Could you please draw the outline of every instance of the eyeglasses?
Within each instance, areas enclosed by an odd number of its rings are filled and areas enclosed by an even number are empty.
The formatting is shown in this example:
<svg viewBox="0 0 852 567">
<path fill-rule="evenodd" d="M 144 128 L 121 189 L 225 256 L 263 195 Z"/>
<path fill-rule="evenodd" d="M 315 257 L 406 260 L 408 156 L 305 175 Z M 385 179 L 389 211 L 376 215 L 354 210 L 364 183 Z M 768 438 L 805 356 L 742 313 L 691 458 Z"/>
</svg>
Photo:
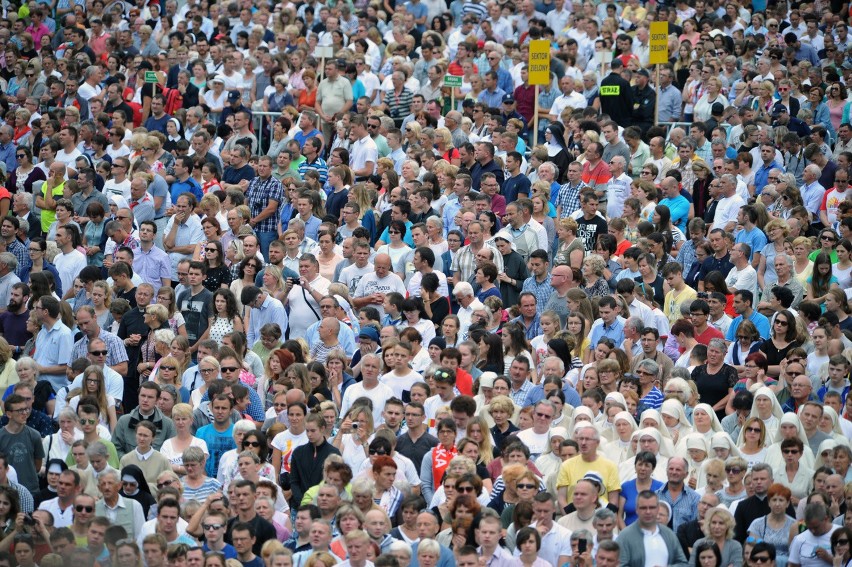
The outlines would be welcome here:
<svg viewBox="0 0 852 567">
<path fill-rule="evenodd" d="M 200 369 L 200 372 L 204 374 L 207 374 L 216 372 L 216 369 L 214 368 L 204 368 Z"/>
<path fill-rule="evenodd" d="M 238 369 L 238 367 L 221 367 L 220 370 L 222 372 L 228 372 L 228 373 L 237 371 Z"/>
<path fill-rule="evenodd" d="M 522 484 L 518 484 L 516 485 L 517 489 L 535 489 L 537 485 L 533 484 L 524 483 Z"/>
<path fill-rule="evenodd" d="M 158 482 L 156 485 L 158 489 L 164 488 L 165 487 L 170 486 L 175 482 L 172 480 L 168 480 L 166 481 Z"/>
<path fill-rule="evenodd" d="M 221 524 L 202 524 L 202 527 L 204 531 L 221 529 L 224 526 Z"/>
<path fill-rule="evenodd" d="M 116 216 L 115 218 L 118 220 L 128 220 L 132 217 L 128 216 Z"/>
<path fill-rule="evenodd" d="M 243 447 L 249 447 L 247 446 L 258 448 L 261 446 L 260 442 L 256 441 L 244 441 L 243 443 Z"/>
<path fill-rule="evenodd" d="M 771 177 L 771 176 L 767 178 L 769 179 L 767 180 L 772 181 L 778 181 L 780 178 L 776 176 L 777 177 Z"/>
<path fill-rule="evenodd" d="M 549 414 L 538 412 L 536 412 L 536 416 L 540 418 L 551 419 L 553 416 Z"/>
<path fill-rule="evenodd" d="M 400 231 L 394 230 L 389 230 L 389 234 L 400 234 Z"/>
</svg>

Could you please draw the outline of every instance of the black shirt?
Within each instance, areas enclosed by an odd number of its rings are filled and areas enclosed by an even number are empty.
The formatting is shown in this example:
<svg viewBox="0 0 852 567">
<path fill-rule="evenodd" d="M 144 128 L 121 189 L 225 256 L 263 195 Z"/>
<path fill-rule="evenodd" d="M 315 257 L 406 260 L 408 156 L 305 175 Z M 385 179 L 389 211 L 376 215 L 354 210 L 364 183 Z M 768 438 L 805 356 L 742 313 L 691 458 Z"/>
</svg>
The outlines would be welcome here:
<svg viewBox="0 0 852 567">
<path fill-rule="evenodd" d="M 254 554 L 261 555 L 261 549 L 264 543 L 269 540 L 277 540 L 277 533 L 273 525 L 256 514 L 253 519 L 246 522 L 251 525 L 254 529 L 256 541 L 252 549 Z M 231 536 L 232 529 L 235 524 L 241 522 L 237 516 L 229 520 L 224 538 L 225 542 L 232 545 L 233 544 Z"/>
</svg>

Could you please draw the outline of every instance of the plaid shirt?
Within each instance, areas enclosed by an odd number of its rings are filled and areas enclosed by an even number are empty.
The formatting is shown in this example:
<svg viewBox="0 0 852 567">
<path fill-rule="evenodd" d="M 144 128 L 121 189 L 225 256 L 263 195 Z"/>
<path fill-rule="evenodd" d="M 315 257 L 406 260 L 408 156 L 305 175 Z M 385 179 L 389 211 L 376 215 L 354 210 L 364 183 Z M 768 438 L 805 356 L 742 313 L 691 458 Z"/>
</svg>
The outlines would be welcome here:
<svg viewBox="0 0 852 567">
<path fill-rule="evenodd" d="M 15 271 L 16 275 L 20 278 L 30 268 L 32 263 L 30 257 L 29 259 L 28 247 L 23 244 L 15 238 L 11 243 L 7 244 L 7 251 L 12 253 L 16 258 L 18 262 L 18 265 Z"/>
<path fill-rule="evenodd" d="M 584 182 L 580 181 L 576 187 L 571 187 L 570 183 L 563 184 L 558 191 L 555 204 L 558 209 L 561 205 L 561 214 L 560 218 L 567 218 L 574 212 L 580 209 L 580 194 L 587 186 Z"/>
<path fill-rule="evenodd" d="M 554 290 L 551 284 L 551 275 L 548 274 L 543 282 L 539 283 L 535 276 L 531 276 L 524 281 L 522 288 L 522 293 L 527 292 L 533 293 L 535 295 L 537 302 L 536 307 L 538 316 L 544 311 L 545 306 Z"/>
<path fill-rule="evenodd" d="M 529 380 L 525 380 L 520 389 L 516 391 L 510 387 L 510 397 L 519 407 L 523 407 L 528 393 L 533 387 L 533 383 Z"/>
<path fill-rule="evenodd" d="M 688 239 L 681 248 L 675 261 L 683 266 L 683 274 L 689 274 L 693 265 L 697 260 L 694 242 L 690 239 Z"/>
<path fill-rule="evenodd" d="M 252 179 L 246 191 L 246 199 L 251 211 L 252 217 L 258 216 L 266 207 L 270 200 L 278 201 L 279 205 L 283 203 L 283 186 L 274 176 L 270 176 L 265 180 L 259 177 Z M 260 221 L 253 227 L 256 232 L 277 232 L 277 228 L 280 221 L 280 208 L 276 208 L 273 214 Z"/>
<path fill-rule="evenodd" d="M 459 281 L 468 281 L 474 273 L 477 264 L 474 252 L 469 245 L 463 247 L 457 252 L 452 265 L 453 274 L 459 276 Z M 494 246 L 485 243 L 484 246 L 490 248 L 492 252 L 493 261 L 497 267 L 498 273 L 504 270 L 502 255 Z"/>
</svg>

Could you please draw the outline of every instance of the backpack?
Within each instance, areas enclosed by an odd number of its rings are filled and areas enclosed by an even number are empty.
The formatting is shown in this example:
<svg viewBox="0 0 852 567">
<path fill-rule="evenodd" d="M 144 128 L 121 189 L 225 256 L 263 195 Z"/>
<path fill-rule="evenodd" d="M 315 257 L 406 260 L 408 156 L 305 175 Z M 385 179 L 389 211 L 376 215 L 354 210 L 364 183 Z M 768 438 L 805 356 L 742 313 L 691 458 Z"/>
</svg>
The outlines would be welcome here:
<svg viewBox="0 0 852 567">
<path fill-rule="evenodd" d="M 183 95 L 175 88 L 170 88 L 162 86 L 159 87 L 164 98 L 164 109 L 166 114 L 172 115 L 179 109 L 183 107 Z"/>
</svg>

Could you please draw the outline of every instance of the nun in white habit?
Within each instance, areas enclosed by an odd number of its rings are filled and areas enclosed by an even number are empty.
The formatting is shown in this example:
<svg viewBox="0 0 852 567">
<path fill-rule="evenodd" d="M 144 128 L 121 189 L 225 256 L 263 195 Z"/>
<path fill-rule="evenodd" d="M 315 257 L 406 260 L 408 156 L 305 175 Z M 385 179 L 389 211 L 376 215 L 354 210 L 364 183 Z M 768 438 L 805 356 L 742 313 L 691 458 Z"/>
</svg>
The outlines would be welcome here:
<svg viewBox="0 0 852 567">
<path fill-rule="evenodd" d="M 631 438 L 638 427 L 632 415 L 626 411 L 617 413 L 613 420 L 613 428 L 603 434 L 605 436 L 609 435 L 609 441 L 603 451 L 605 456 L 612 461 L 617 464 L 622 462 L 634 454 L 631 450 Z"/>
<path fill-rule="evenodd" d="M 667 467 L 669 459 L 672 455 L 664 446 L 662 436 L 656 428 L 648 427 L 639 430 L 632 435 L 637 441 L 637 445 L 635 449 L 631 448 L 628 459 L 619 464 L 619 476 L 622 483 L 629 481 L 636 477 L 635 464 L 635 453 L 638 451 L 648 451 L 656 455 L 657 461 L 656 467 L 651 475 L 653 479 L 663 482 L 667 482 Z"/>
<path fill-rule="evenodd" d="M 767 386 L 760 386 L 754 394 L 754 403 L 749 417 L 758 417 L 763 421 L 767 436 L 767 439 L 771 440 L 775 438 L 782 417 L 784 413 L 773 390 Z"/>
<path fill-rule="evenodd" d="M 766 462 L 772 467 L 773 471 L 783 469 L 785 464 L 779 443 L 786 438 L 798 437 L 803 443 L 804 447 L 801 460 L 801 464 L 811 469 L 815 470 L 815 457 L 808 443 L 807 436 L 797 415 L 790 413 L 785 413 L 781 419 L 774 443 L 769 446 L 766 456 Z"/>
</svg>

